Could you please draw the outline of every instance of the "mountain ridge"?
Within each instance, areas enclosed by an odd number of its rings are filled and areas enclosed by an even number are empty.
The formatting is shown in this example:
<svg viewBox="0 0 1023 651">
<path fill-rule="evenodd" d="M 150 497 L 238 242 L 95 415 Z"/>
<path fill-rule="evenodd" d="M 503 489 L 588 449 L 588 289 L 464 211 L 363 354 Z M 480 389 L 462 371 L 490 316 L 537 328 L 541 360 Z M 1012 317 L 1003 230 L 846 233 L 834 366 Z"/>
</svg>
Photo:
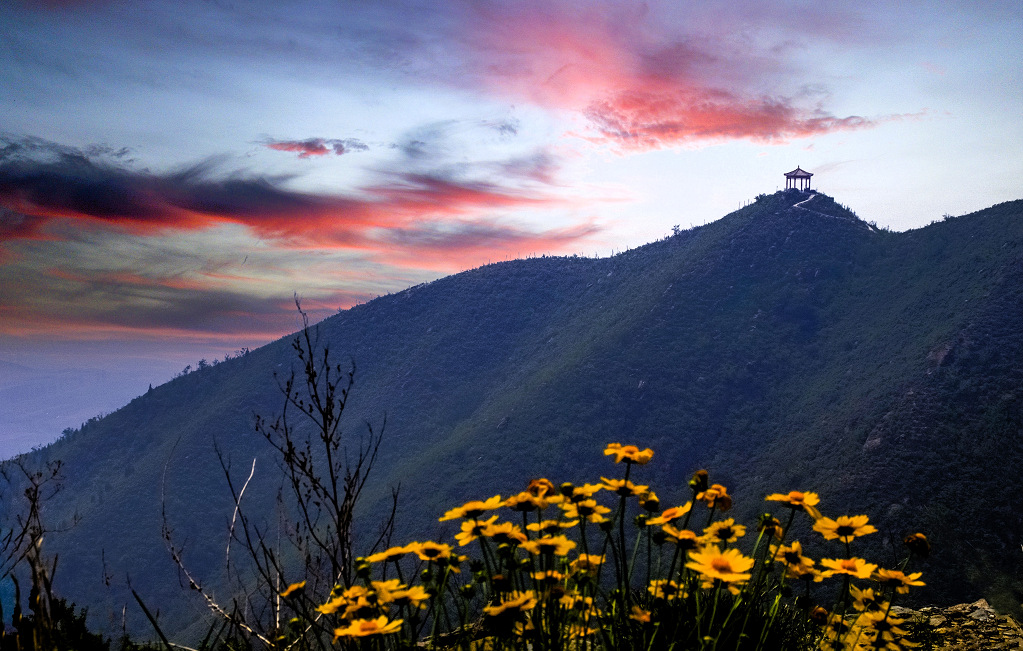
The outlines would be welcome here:
<svg viewBox="0 0 1023 651">
<path fill-rule="evenodd" d="M 722 219 L 608 258 L 546 257 L 497 263 L 388 295 L 330 317 L 314 327 L 321 342 L 330 342 L 334 359 L 357 361 L 356 384 L 349 407 L 350 431 L 357 434 L 363 421 L 389 424 L 360 531 L 372 532 L 374 513 L 394 485 L 403 484 L 398 527 L 417 537 L 445 532 L 435 518 L 453 503 L 520 489 L 522 481 L 542 473 L 558 481 L 592 479 L 605 470 L 600 448 L 609 441 L 642 443 L 658 453 L 646 474 L 651 484 L 682 488 L 690 471 L 707 466 L 751 514 L 761 509 L 764 493 L 792 489 L 820 491 L 825 513 L 866 512 L 893 538 L 899 526 L 927 530 L 937 549 L 922 599 L 951 603 L 981 592 L 1003 608 L 1018 605 L 1023 588 L 1000 564 L 1009 562 L 1009 538 L 1023 535 L 1021 508 L 1000 504 L 992 515 L 963 496 L 998 486 L 1022 488 L 1010 468 L 1023 457 L 1018 441 L 1023 382 L 1013 362 L 1023 358 L 1023 335 L 1012 325 L 1023 321 L 1023 201 L 1009 202 L 903 234 L 877 230 L 825 195 L 788 191 L 765 196 Z M 230 454 L 234 472 L 258 460 L 254 499 L 273 499 L 273 464 L 264 443 L 251 433 L 252 414 L 272 415 L 281 408 L 271 373 L 287 374 L 292 361 L 287 337 L 239 357 L 156 387 L 125 407 L 25 458 L 64 458 L 68 488 L 47 510 L 65 523 L 77 507 L 82 520 L 73 531 L 52 541 L 63 560 L 56 583 L 100 620 L 130 600 L 120 579 L 108 587 L 98 580 L 105 572 L 129 573 L 158 604 L 187 603 L 159 539 L 161 495 L 176 529 L 189 539 L 188 562 L 216 585 L 230 500 L 212 449 L 214 440 Z M 957 525 L 957 507 L 966 521 L 981 522 L 987 555 L 968 554 L 970 539 Z M 194 602 L 164 610 L 169 627 L 185 630 L 202 607 Z M 998 468 L 997 477 L 983 477 L 983 468 Z"/>
</svg>

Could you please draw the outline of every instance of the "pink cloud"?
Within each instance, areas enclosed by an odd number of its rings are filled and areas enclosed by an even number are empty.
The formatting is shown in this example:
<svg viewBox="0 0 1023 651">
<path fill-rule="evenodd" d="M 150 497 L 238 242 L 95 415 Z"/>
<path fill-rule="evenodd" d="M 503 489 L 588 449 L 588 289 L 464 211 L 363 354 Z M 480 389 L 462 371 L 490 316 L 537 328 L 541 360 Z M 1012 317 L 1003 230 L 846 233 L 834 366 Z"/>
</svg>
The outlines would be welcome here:
<svg viewBox="0 0 1023 651">
<path fill-rule="evenodd" d="M 736 41 L 723 23 L 716 34 L 695 36 L 665 34 L 646 11 L 637 6 L 609 10 L 607 5 L 563 4 L 529 9 L 481 10 L 473 17 L 474 47 L 479 53 L 476 74 L 495 93 L 527 100 L 554 109 L 580 113 L 587 118 L 593 131 L 584 137 L 628 151 L 655 149 L 739 139 L 771 143 L 840 131 L 873 127 L 880 120 L 856 116 L 836 116 L 802 99 L 763 92 L 773 78 L 781 80 L 786 70 L 779 51 L 759 51 Z"/>
</svg>

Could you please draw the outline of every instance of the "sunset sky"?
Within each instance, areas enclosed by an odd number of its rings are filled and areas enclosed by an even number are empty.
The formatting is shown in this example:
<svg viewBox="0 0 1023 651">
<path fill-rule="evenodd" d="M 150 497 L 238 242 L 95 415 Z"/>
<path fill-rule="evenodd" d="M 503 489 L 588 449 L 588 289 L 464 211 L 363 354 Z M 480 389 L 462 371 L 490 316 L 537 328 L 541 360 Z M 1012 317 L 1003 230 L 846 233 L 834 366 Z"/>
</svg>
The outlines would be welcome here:
<svg viewBox="0 0 1023 651">
<path fill-rule="evenodd" d="M 541 254 L 608 255 L 723 216 L 757 195 L 784 187 L 783 173 L 799 166 L 814 173 L 815 186 L 880 226 L 900 231 L 1023 196 L 1023 2 L 696 2 L 307 0 L 8 0 L 0 7 L 0 388 L 0 458 L 47 440 L 91 414 L 110 410 L 189 364 L 265 343 L 298 328 L 292 297 L 298 295 L 315 320 L 389 292 L 490 262 Z M 101 378 L 88 396 L 64 386 L 84 377 Z M 9 415 L 38 413 L 31 426 Z"/>
</svg>

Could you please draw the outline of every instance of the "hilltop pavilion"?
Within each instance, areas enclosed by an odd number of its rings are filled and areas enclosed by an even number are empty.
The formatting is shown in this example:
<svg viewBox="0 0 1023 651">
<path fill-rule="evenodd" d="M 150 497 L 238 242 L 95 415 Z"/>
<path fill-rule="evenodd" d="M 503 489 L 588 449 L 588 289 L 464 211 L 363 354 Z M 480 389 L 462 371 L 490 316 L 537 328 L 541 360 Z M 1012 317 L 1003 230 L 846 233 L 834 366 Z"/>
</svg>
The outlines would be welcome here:
<svg viewBox="0 0 1023 651">
<path fill-rule="evenodd" d="M 786 177 L 786 189 L 793 188 L 803 191 L 810 191 L 810 179 L 813 175 L 812 173 L 802 170 L 799 166 L 794 170 L 783 175 Z"/>
</svg>

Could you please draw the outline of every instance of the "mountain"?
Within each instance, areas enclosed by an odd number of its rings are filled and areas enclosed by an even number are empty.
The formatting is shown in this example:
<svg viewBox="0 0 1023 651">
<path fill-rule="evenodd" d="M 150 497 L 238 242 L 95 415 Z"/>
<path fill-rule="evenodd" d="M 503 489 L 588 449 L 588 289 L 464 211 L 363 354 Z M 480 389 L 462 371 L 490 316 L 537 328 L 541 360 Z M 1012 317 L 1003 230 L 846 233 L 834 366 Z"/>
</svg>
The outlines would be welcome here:
<svg viewBox="0 0 1023 651">
<path fill-rule="evenodd" d="M 606 259 L 547 257 L 488 265 L 354 307 L 314 326 L 335 360 L 355 360 L 357 381 L 346 413 L 349 435 L 359 437 L 366 421 L 387 429 L 359 523 L 363 538 L 373 534 L 392 487 L 401 484 L 397 535 L 408 540 L 452 531 L 436 517 L 462 501 L 518 491 L 531 476 L 584 482 L 610 472 L 601 452 L 607 442 L 637 443 L 657 451 L 642 475 L 668 503 L 683 495 L 690 472 L 704 466 L 733 493 L 739 513 L 748 517 L 764 511 L 764 494 L 795 489 L 819 492 L 825 515 L 868 513 L 879 530 L 873 545 L 888 559 L 905 533 L 923 530 L 934 546 L 919 600 L 952 604 L 985 596 L 1000 608 L 1017 608 L 1023 595 L 1017 546 L 1023 539 L 1022 475 L 1016 470 L 1023 461 L 1023 201 L 1011 202 L 900 234 L 877 229 L 826 196 L 787 191 L 765 196 L 720 220 Z M 77 524 L 46 542 L 61 558 L 55 583 L 62 594 L 89 608 L 94 623 L 118 628 L 123 604 L 132 604 L 125 577 L 151 603 L 159 604 L 167 628 L 184 632 L 204 607 L 182 587 L 160 539 L 162 503 L 191 567 L 214 587 L 220 576 L 232 503 L 213 443 L 230 458 L 232 478 L 241 483 L 257 459 L 248 505 L 272 516 L 278 472 L 266 443 L 253 432 L 253 414 L 272 416 L 282 408 L 274 374 L 284 378 L 295 362 L 288 337 L 240 357 L 179 377 L 24 459 L 34 464 L 62 458 L 66 474 L 63 491 L 45 506 L 54 526 Z M 146 631 L 141 614 L 129 606 L 129 626 Z"/>
</svg>

